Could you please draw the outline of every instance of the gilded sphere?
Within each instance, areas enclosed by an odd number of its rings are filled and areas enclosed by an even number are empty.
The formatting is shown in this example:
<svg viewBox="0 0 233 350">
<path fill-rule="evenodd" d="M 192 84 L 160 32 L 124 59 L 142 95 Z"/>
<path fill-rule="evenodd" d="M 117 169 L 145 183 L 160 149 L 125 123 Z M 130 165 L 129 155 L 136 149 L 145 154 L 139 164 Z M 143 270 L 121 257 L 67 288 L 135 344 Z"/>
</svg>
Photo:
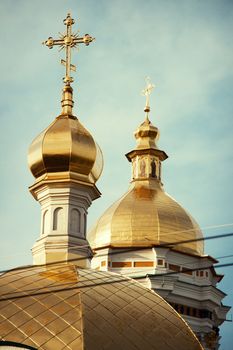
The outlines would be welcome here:
<svg viewBox="0 0 233 350">
<path fill-rule="evenodd" d="M 73 38 L 70 36 L 65 36 L 64 39 L 65 45 L 72 45 L 73 42 Z"/>
</svg>

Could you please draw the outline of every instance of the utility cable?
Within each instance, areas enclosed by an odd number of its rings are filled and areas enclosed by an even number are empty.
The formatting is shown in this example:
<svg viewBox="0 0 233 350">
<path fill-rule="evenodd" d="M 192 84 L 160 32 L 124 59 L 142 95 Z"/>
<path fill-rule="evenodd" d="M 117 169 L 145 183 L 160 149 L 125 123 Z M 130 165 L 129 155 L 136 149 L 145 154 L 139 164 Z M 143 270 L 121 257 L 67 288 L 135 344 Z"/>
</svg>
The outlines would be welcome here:
<svg viewBox="0 0 233 350">
<path fill-rule="evenodd" d="M 215 235 L 204 237 L 193 239 L 179 241 L 168 243 L 160 244 L 156 245 L 152 244 L 151 247 L 155 246 L 161 248 L 172 248 L 175 246 L 182 244 L 186 244 L 192 242 L 196 242 L 215 239 L 225 238 L 232 237 L 233 233 L 231 232 L 232 233 L 227 233 Z M 115 251 L 109 252 L 108 254 L 104 253 L 103 254 L 99 254 L 98 257 L 104 257 L 113 255 L 138 251 L 148 249 L 148 245 L 147 247 L 141 247 L 123 248 L 119 248 Z M 71 262 L 69 263 L 85 260 L 90 259 L 94 256 L 92 255 L 87 255 L 87 256 L 68 260 L 52 262 L 44 265 L 38 265 L 41 266 L 50 266 L 65 262 Z M 32 265 L 28 265 L 30 266 L 26 266 L 14 268 L 11 270 L 16 272 L 17 275 L 17 270 L 21 270 L 27 269 L 32 267 Z M 4 273 L 8 271 L 7 269 L 3 270 L 0 270 L 0 274 Z"/>
<path fill-rule="evenodd" d="M 64 288 L 64 286 L 61 288 L 57 288 L 53 290 L 38 291 L 38 289 L 34 289 L 36 293 L 29 293 L 21 291 L 17 292 L 20 293 L 24 293 L 20 295 L 15 295 L 7 297 L 6 294 L 4 294 L 6 297 L 0 297 L 0 302 L 3 301 L 17 299 L 27 297 L 31 297 L 52 293 L 59 292 L 76 289 L 82 289 L 99 286 L 129 281 L 131 279 L 128 277 L 124 277 L 123 275 L 121 279 L 115 279 L 117 280 L 113 281 L 112 280 L 113 275 L 109 276 L 110 281 L 106 281 L 106 275 L 104 280 L 100 277 L 98 278 L 102 281 L 98 283 L 85 283 L 91 280 L 88 279 L 80 281 L 85 284 L 80 286 L 76 285 L 72 287 Z M 132 278 L 135 280 L 145 279 L 147 277 L 163 277 L 169 275 L 175 275 L 185 272 L 183 271 L 173 271 L 171 272 L 170 272 L 154 274 L 139 276 Z M 215 268 L 220 268 L 233 266 L 233 261 L 232 263 L 222 264 L 216 265 Z M 193 269 L 187 269 L 187 271 L 193 271 L 200 270 L 200 268 L 198 268 Z M 45 287 L 46 290 L 49 287 Z M 33 291 L 32 289 L 31 292 Z"/>
<path fill-rule="evenodd" d="M 211 225 L 203 227 L 200 228 L 200 231 L 204 230 L 208 230 L 213 229 L 227 227 L 232 227 L 233 225 L 233 223 L 226 223 L 228 224 Z M 175 235 L 181 233 L 187 233 L 195 231 L 195 229 L 187 229 L 189 230 L 172 231 L 168 232 L 165 234 L 160 235 L 161 238 L 164 235 Z M 25 253 L 21 252 L 23 253 L 16 253 L 12 255 L 1 255 L 0 259 L 1 258 L 9 258 L 16 255 L 24 255 Z M 82 248 L 86 248 L 90 247 L 90 245 L 83 245 Z M 69 246 L 70 248 L 75 247 L 73 248 L 78 247 L 75 245 L 71 245 Z"/>
<path fill-rule="evenodd" d="M 31 297 L 57 292 L 68 291 L 66 290 L 82 289 L 103 285 L 112 284 L 116 283 L 129 281 L 130 280 L 129 276 L 124 278 L 115 280 L 116 281 L 103 281 L 99 283 L 84 284 L 83 286 L 76 286 L 68 288 L 58 288 L 58 289 L 51 291 L 47 291 L 49 290 L 38 292 L 38 291 L 32 294 L 26 293 L 22 295 L 18 295 L 10 297 L 4 298 L 0 298 L 0 303 L 1 301 L 17 299 L 27 297 Z M 182 272 L 171 272 L 169 273 L 162 274 L 148 275 L 150 277 L 162 276 L 181 273 Z M 233 262 L 231 263 L 218 265 L 216 268 L 233 266 Z M 135 280 L 143 279 L 146 277 L 144 276 L 139 276 L 134 278 Z M 192 269 L 193 272 L 196 269 Z"/>
</svg>

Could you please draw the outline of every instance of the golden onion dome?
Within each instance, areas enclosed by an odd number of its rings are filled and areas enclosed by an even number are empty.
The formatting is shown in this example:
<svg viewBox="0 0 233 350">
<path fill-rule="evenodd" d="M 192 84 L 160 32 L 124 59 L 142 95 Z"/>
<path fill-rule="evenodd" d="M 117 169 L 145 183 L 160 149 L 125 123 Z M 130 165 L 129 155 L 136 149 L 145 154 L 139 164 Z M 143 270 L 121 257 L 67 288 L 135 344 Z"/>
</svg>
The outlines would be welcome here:
<svg viewBox="0 0 233 350">
<path fill-rule="evenodd" d="M 157 127 L 155 127 L 147 117 L 143 123 L 137 128 L 134 134 L 135 137 L 137 141 L 137 144 L 136 149 L 143 149 L 147 148 L 157 149 L 156 143 L 155 143 L 159 138 L 159 131 Z"/>
<path fill-rule="evenodd" d="M 103 167 L 103 157 L 100 148 L 91 135 L 72 113 L 72 87 L 66 84 L 63 89 L 62 112 L 44 131 L 35 138 L 29 148 L 28 159 L 29 166 L 32 173 L 36 179 L 57 179 L 67 177 L 72 178 L 93 184 L 97 181 L 101 174 Z"/>
<path fill-rule="evenodd" d="M 129 189 L 122 197 L 106 210 L 88 234 L 88 239 L 92 248 L 97 249 L 105 247 L 148 247 L 160 245 L 167 245 L 172 249 L 183 252 L 196 255 L 204 255 L 204 247 L 203 240 L 199 240 L 203 235 L 198 225 L 189 213 L 164 191 L 161 179 L 161 162 L 168 157 L 164 151 L 158 149 L 155 142 L 158 137 L 158 129 L 152 125 L 147 116 L 145 121 L 137 128 L 135 135 L 137 142 L 136 148 L 132 151 L 126 154 L 127 159 L 132 163 L 132 180 Z"/>
<path fill-rule="evenodd" d="M 117 274 L 86 269 L 81 269 L 72 264 L 58 264 L 51 266 L 27 266 L 10 271 L 0 276 L 1 305 L 0 334 L 1 345 L 5 344 L 9 346 L 10 342 L 20 344 L 33 349 L 51 350 L 74 349 L 78 350 L 115 349 L 119 348 L 132 350 L 140 348 L 144 350 L 204 350 L 190 328 L 182 318 L 164 299 L 154 292 L 144 287 L 140 283 Z"/>
</svg>

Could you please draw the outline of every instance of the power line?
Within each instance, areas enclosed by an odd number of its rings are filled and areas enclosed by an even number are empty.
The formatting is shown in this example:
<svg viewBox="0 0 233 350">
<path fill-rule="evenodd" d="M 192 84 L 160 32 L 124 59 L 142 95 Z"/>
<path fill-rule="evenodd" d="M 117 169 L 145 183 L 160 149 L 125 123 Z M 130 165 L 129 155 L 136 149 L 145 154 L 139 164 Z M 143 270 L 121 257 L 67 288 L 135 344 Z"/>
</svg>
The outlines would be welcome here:
<svg viewBox="0 0 233 350">
<path fill-rule="evenodd" d="M 38 291 L 38 289 L 33 289 L 37 292 L 31 294 L 26 292 L 23 292 L 24 294 L 18 295 L 12 295 L 14 296 L 0 298 L 0 302 L 2 301 L 18 299 L 26 297 L 32 297 L 41 295 L 45 295 L 51 293 L 66 291 L 68 290 L 81 289 L 103 285 L 113 284 L 116 283 L 129 281 L 131 279 L 128 277 L 122 277 L 121 279 L 117 279 L 114 281 L 112 281 L 112 274 L 109 278 L 111 277 L 111 281 L 102 281 L 99 283 L 94 282 L 96 283 L 85 284 L 82 286 L 75 285 L 75 286 L 67 288 L 57 288 L 53 290 Z M 184 272 L 185 271 L 181 271 L 177 272 L 170 272 L 158 274 L 154 274 L 139 276 L 132 278 L 135 280 L 145 279 L 147 277 L 160 277 L 168 275 L 179 274 Z M 233 266 L 233 261 L 232 263 L 222 264 L 216 265 L 215 268 L 217 268 L 228 267 Z M 193 271 L 200 270 L 200 268 L 197 268 L 193 269 L 187 269 L 187 271 Z M 90 281 L 86 279 L 87 280 L 81 281 L 83 282 Z M 21 291 L 17 293 L 23 293 Z M 30 290 L 31 292 L 34 290 Z M 77 283 L 79 283 L 78 280 Z M 46 289 L 48 288 L 47 286 Z"/>
<path fill-rule="evenodd" d="M 172 248 L 175 246 L 183 244 L 187 244 L 192 242 L 196 242 L 215 239 L 232 237 L 233 236 L 233 232 L 229 233 L 227 233 L 198 238 L 167 243 L 155 245 L 156 244 L 151 244 L 151 247 L 168 248 Z M 142 247 L 122 248 L 118 248 L 116 249 L 118 250 L 107 253 L 99 254 L 98 257 L 105 257 L 124 253 L 124 254 L 137 251 L 144 250 L 150 248 L 147 246 L 140 246 Z M 85 260 L 90 259 L 94 256 L 92 255 L 87 255 L 87 256 L 68 260 L 51 262 L 44 265 L 38 265 L 41 266 L 50 266 L 58 264 L 56 263 L 68 262 L 72 263 L 72 262 Z M 31 268 L 31 265 L 27 266 L 19 267 L 11 269 L 14 271 L 21 270 L 23 270 L 29 268 Z M 6 270 L 0 270 L 0 274 L 4 273 L 8 271 L 8 269 L 4 269 Z M 82 246 L 79 247 L 82 248 Z M 73 246 L 76 247 L 78 246 Z M 112 248 L 115 249 L 117 248 Z"/>
<path fill-rule="evenodd" d="M 181 274 L 183 272 L 186 267 L 186 266 L 195 264 L 196 262 L 197 264 L 197 260 L 196 259 L 189 262 L 185 262 L 185 266 L 183 266 L 182 264 L 178 265 L 182 268 Z M 211 266 L 200 266 L 202 267 L 198 267 L 195 269 L 200 270 L 205 270 L 210 268 Z M 233 257 L 233 255 L 228 255 L 224 256 L 216 258 L 216 260 L 222 259 L 225 258 Z M 142 270 L 136 270 L 135 273 L 141 273 L 146 272 L 144 267 L 144 269 Z M 132 278 L 134 278 L 135 277 L 131 277 L 132 271 L 131 271 L 127 273 L 124 273 L 124 275 L 126 275 Z M 154 266 L 150 267 L 147 268 L 149 269 L 154 268 Z M 187 267 L 187 271 L 190 271 L 189 267 L 188 269 Z M 212 266 L 214 267 L 214 269 L 217 265 Z"/>
<path fill-rule="evenodd" d="M 181 265 L 182 269 L 184 270 L 187 265 L 192 265 L 193 263 L 197 263 L 197 261 L 196 259 L 189 262 L 185 262 L 185 267 Z M 23 268 L 25 267 L 18 267 L 11 270 L 4 271 L 4 272 L 13 271 L 20 271 L 25 269 Z M 215 258 L 218 260 L 226 258 L 233 257 L 232 253 L 231 255 L 227 255 Z M 147 270 L 145 268 L 141 270 L 135 270 L 135 273 L 146 273 Z M 202 270 L 210 268 L 210 266 L 207 266 L 203 267 L 198 267 L 197 270 Z M 124 275 L 129 277 L 131 278 L 135 278 L 130 276 L 131 274 L 132 276 L 132 271 L 131 271 L 127 273 L 124 273 Z M 28 269 L 32 268 L 32 269 L 37 267 L 37 265 L 29 265 L 31 266 L 27 266 L 24 268 L 28 268 Z M 151 269 L 155 267 L 153 265 L 152 267 L 148 267 L 148 269 Z M 57 263 L 51 263 L 56 265 L 60 262 L 55 262 Z M 68 263 L 73 261 L 73 260 L 69 260 Z M 50 264 L 47 264 L 43 266 L 48 266 Z M 18 276 L 18 272 L 14 274 Z M 61 263 L 62 263 L 67 261 L 61 261 Z M 217 265 L 213 266 L 216 267 L 216 266 Z M 60 267 L 57 268 L 60 269 Z M 191 270 L 189 269 L 188 269 L 189 271 Z M 77 259 L 73 259 L 75 260 Z M 44 265 L 40 265 L 42 266 Z M 43 281 L 43 278 L 42 279 Z"/>
<path fill-rule="evenodd" d="M 187 271 L 205 270 L 211 267 L 209 266 L 202 267 L 198 267 L 191 269 L 186 267 L 188 265 L 193 264 L 193 262 L 189 263 L 184 264 L 186 265 L 184 268 L 182 265 L 182 270 L 174 272 L 165 272 L 160 274 L 156 273 L 155 276 L 161 276 L 171 275 L 175 274 L 184 273 Z M 135 279 L 140 278 L 145 278 L 148 276 L 153 276 L 153 274 L 146 274 L 146 271 L 144 270 L 136 270 L 135 273 L 144 273 L 143 276 L 139 277 L 134 276 L 126 276 L 128 277 Z M 57 262 L 56 265 L 53 269 L 53 272 L 57 270 L 58 271 L 60 271 L 61 267 L 61 265 L 57 266 Z M 12 274 L 11 272 L 11 276 L 14 275 L 19 275 L 20 271 L 22 273 L 25 271 L 20 268 L 15 269 L 16 271 L 19 270 L 19 273 L 17 271 L 17 274 Z M 32 266 L 29 266 L 28 269 L 35 270 L 39 267 L 41 267 L 41 266 L 37 266 L 36 265 Z M 39 279 L 37 277 L 37 283 L 41 281 L 40 280 L 43 281 L 44 277 L 43 276 Z M 24 278 L 24 276 L 23 276 L 19 278 L 16 280 L 18 281 Z M 68 282 L 65 284 L 69 285 L 74 283 L 73 282 Z M 53 282 L 50 284 L 50 288 L 52 287 L 55 282 Z M 36 290 L 34 289 L 30 290 L 29 288 L 27 291 L 28 292 Z M 43 287 L 35 289 L 38 290 L 43 289 Z M 46 265 L 41 265 L 46 268 L 48 266 Z M 127 274 L 132 274 L 132 271 Z M 59 286 L 56 283 L 55 287 Z M 125 276 L 127 275 L 125 273 L 124 276 Z M 218 267 L 219 265 L 215 266 Z M 1 295 L 4 296 L 4 294 Z"/>
<path fill-rule="evenodd" d="M 232 253 L 231 255 L 227 255 L 218 257 L 216 257 L 216 261 L 217 260 L 228 258 L 233 257 Z"/>
<path fill-rule="evenodd" d="M 208 230 L 216 228 L 231 227 L 233 226 L 233 223 L 228 223 L 226 224 L 212 225 L 201 227 L 200 226 L 200 231 L 204 230 Z M 193 229 L 187 229 L 189 230 L 184 230 L 172 231 L 168 232 L 165 234 L 160 234 L 160 237 L 169 235 L 169 236 L 178 234 L 183 233 L 187 233 L 192 232 L 197 230 Z M 21 253 L 17 253 L 10 255 L 1 255 L 1 258 L 6 258 L 11 257 L 17 255 L 24 255 L 25 253 L 23 252 Z M 90 247 L 90 245 L 84 245 L 81 247 L 85 248 Z M 69 247 L 76 247 L 76 245 L 72 245 Z M 205 241 L 205 238 L 204 239 Z"/>
</svg>

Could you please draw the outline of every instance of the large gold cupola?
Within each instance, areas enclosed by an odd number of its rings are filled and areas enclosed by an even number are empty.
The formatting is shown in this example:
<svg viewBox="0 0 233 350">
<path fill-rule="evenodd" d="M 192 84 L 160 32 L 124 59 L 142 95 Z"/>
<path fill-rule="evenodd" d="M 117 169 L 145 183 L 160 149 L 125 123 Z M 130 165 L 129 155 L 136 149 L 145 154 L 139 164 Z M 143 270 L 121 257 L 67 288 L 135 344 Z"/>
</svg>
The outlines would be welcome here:
<svg viewBox="0 0 233 350">
<path fill-rule="evenodd" d="M 188 212 L 170 196 L 164 191 L 162 182 L 161 167 L 162 162 L 168 157 L 166 153 L 158 148 L 157 143 L 159 135 L 158 128 L 154 126 L 149 119 L 149 95 L 153 87 L 149 82 L 144 92 L 147 97 L 146 106 L 144 110 L 146 114 L 145 120 L 137 129 L 134 134 L 137 142 L 135 149 L 126 154 L 127 159 L 132 163 L 132 175 L 129 190 L 118 200 L 106 210 L 89 233 L 88 238 L 91 246 L 96 252 L 106 248 L 124 248 L 143 247 L 147 248 L 155 246 L 166 246 L 178 251 L 201 256 L 204 252 L 201 230 L 196 222 Z"/>
</svg>

